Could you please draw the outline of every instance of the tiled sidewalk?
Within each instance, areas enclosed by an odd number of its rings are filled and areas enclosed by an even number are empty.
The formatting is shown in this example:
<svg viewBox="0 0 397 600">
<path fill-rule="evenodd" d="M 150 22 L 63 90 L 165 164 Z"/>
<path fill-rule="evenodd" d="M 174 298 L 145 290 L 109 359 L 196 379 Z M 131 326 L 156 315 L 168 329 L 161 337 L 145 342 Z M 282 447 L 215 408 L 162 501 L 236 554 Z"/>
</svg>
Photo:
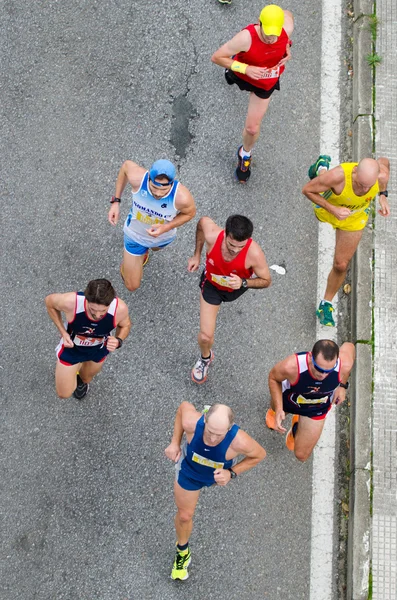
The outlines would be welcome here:
<svg viewBox="0 0 397 600">
<path fill-rule="evenodd" d="M 386 219 L 377 214 L 375 221 L 375 302 L 374 311 L 375 345 L 374 368 L 375 379 L 373 413 L 373 509 L 372 532 L 372 556 L 373 600 L 397 600 L 397 594 L 397 50 L 397 2 L 393 0 L 377 0 L 376 11 L 380 22 L 376 44 L 377 52 L 382 58 L 382 63 L 376 68 L 376 102 L 375 107 L 376 129 L 376 157 L 387 156 L 391 163 L 391 176 L 388 186 L 392 216 Z"/>
</svg>

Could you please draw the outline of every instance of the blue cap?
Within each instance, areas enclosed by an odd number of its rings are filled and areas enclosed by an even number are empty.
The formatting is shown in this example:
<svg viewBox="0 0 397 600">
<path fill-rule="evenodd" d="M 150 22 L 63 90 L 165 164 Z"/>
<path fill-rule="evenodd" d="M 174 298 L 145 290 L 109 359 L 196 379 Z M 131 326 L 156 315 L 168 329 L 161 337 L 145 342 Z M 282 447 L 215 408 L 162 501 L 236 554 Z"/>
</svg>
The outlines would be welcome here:
<svg viewBox="0 0 397 600">
<path fill-rule="evenodd" d="M 169 180 L 171 184 L 175 178 L 176 174 L 176 169 L 174 165 L 169 160 L 161 159 L 154 162 L 151 167 L 149 173 L 150 178 L 153 182 L 157 176 L 166 176 Z"/>
</svg>

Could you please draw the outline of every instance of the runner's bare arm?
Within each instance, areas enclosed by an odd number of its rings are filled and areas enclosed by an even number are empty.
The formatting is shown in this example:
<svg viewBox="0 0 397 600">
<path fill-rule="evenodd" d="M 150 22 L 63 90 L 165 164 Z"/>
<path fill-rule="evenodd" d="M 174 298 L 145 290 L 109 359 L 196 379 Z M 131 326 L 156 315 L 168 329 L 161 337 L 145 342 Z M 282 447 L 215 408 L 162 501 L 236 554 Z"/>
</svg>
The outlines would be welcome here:
<svg viewBox="0 0 397 600">
<path fill-rule="evenodd" d="M 152 236 L 155 230 L 156 236 L 169 231 L 172 229 L 180 227 L 192 219 L 193 219 L 196 213 L 196 206 L 192 195 L 188 189 L 180 183 L 179 185 L 175 201 L 175 208 L 179 211 L 176 217 L 172 221 L 165 223 L 152 225 L 150 232 Z"/>
<path fill-rule="evenodd" d="M 347 383 L 352 369 L 354 365 L 356 355 L 354 343 L 346 342 L 341 345 L 339 355 L 340 360 L 341 364 L 340 375 L 340 381 L 345 384 Z M 346 396 L 346 389 L 339 387 L 335 391 L 334 396 L 332 400 L 333 404 L 337 405 L 341 403 L 345 400 Z"/>
<path fill-rule="evenodd" d="M 131 323 L 130 318 L 128 312 L 128 308 L 126 304 L 120 298 L 119 300 L 117 310 L 117 324 L 116 329 L 115 336 L 109 336 L 107 340 L 106 346 L 109 351 L 112 352 L 118 348 L 120 344 L 118 338 L 124 341 L 128 336 L 130 332 L 131 327 Z"/>
<path fill-rule="evenodd" d="M 173 435 L 169 446 L 165 450 L 166 457 L 175 462 L 178 462 L 181 452 L 180 447 L 184 431 L 188 434 L 194 432 L 197 421 L 201 416 L 191 403 L 184 401 L 179 405 L 175 418 Z"/>
<path fill-rule="evenodd" d="M 292 34 L 294 30 L 294 18 L 292 12 L 288 10 L 284 10 L 284 18 L 285 18 L 283 27 L 288 36 L 291 37 Z"/>
<path fill-rule="evenodd" d="M 239 462 L 233 467 L 233 471 L 238 475 L 248 471 L 254 467 L 266 457 L 266 452 L 264 448 L 244 431 L 240 429 L 237 434 L 230 447 L 239 454 L 244 455 L 244 459 Z"/>
<path fill-rule="evenodd" d="M 381 207 L 379 211 L 378 210 L 379 214 L 386 217 L 390 215 L 390 207 L 387 199 L 383 194 L 382 196 L 382 191 L 387 190 L 388 183 L 390 174 L 390 164 L 389 160 L 385 157 L 381 157 L 377 160 L 380 167 L 380 171 L 378 179 L 379 187 L 380 190 L 379 195 L 379 202 Z"/>
<path fill-rule="evenodd" d="M 141 180 L 146 170 L 130 160 L 126 160 L 122 165 L 119 171 L 116 182 L 115 193 L 115 198 L 121 198 L 123 192 L 128 182 L 130 183 L 135 192 L 138 188 Z M 118 202 L 111 204 L 108 214 L 108 220 L 112 225 L 116 225 L 119 219 L 120 209 L 120 204 Z"/>
<path fill-rule="evenodd" d="M 256 277 L 247 279 L 247 284 L 248 288 L 261 289 L 269 287 L 272 281 L 270 273 L 264 253 L 257 243 L 253 241 L 248 252 L 252 268 Z"/>
<path fill-rule="evenodd" d="M 51 319 L 54 323 L 63 339 L 65 347 L 73 347 L 74 345 L 64 326 L 61 313 L 64 313 L 69 322 L 72 318 L 74 313 L 76 300 L 76 295 L 73 291 L 69 293 L 61 294 L 56 293 L 48 295 L 45 299 L 46 308 Z"/>
<path fill-rule="evenodd" d="M 286 429 L 282 426 L 282 422 L 285 418 L 285 413 L 283 409 L 282 388 L 282 381 L 287 380 L 294 383 L 298 376 L 298 369 L 295 355 L 291 355 L 274 366 L 269 373 L 268 380 L 269 389 L 272 401 L 272 405 L 276 414 L 276 425 L 275 430 L 281 433 L 285 433 Z"/>
<path fill-rule="evenodd" d="M 350 216 L 351 212 L 348 208 L 334 206 L 324 199 L 320 194 L 343 184 L 344 184 L 345 178 L 344 172 L 341 166 L 338 166 L 328 171 L 323 171 L 316 177 L 310 181 L 303 187 L 302 192 L 310 201 L 326 210 L 338 219 L 342 220 Z"/>
<path fill-rule="evenodd" d="M 202 251 L 205 243 L 207 242 L 208 246 L 212 246 L 215 242 L 217 237 L 222 229 L 222 228 L 215 224 L 213 220 L 206 216 L 199 218 L 196 230 L 196 242 L 194 255 L 188 259 L 188 272 L 194 272 L 199 268 Z"/>
</svg>

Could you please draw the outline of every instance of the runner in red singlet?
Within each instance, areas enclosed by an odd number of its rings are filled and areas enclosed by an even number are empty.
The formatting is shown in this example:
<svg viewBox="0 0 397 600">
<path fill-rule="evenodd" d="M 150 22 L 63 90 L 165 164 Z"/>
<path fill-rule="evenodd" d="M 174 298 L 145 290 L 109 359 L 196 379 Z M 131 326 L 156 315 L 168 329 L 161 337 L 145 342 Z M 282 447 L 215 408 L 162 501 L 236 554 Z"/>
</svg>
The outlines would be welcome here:
<svg viewBox="0 0 397 600">
<path fill-rule="evenodd" d="M 291 12 L 274 5 L 268 5 L 261 11 L 258 24 L 249 25 L 216 51 L 211 59 L 214 63 L 226 68 L 225 76 L 227 81 L 230 85 L 236 83 L 241 90 L 250 92 L 248 111 L 243 132 L 243 144 L 237 149 L 238 165 L 236 171 L 236 176 L 239 182 L 244 183 L 250 178 L 251 153 L 255 143 L 259 136 L 261 123 L 269 105 L 270 97 L 274 90 L 280 90 L 279 79 L 285 68 L 285 64 L 291 57 L 290 47 L 292 43 L 290 37 L 294 28 L 294 20 Z"/>
<path fill-rule="evenodd" d="M 188 270 L 192 272 L 198 270 L 203 247 L 206 242 L 207 248 L 206 266 L 200 281 L 201 294 L 200 303 L 200 328 L 198 339 L 201 355 L 192 370 L 192 380 L 200 384 L 207 379 L 209 366 L 213 359 L 213 353 L 211 349 L 213 344 L 217 316 L 221 303 L 235 300 L 250 288 L 259 289 L 269 287 L 271 283 L 271 278 L 265 256 L 258 244 L 252 240 L 253 224 L 247 217 L 239 215 L 232 215 L 227 219 L 224 231 L 208 217 L 202 217 L 197 224 L 195 254 L 188 261 Z"/>
</svg>

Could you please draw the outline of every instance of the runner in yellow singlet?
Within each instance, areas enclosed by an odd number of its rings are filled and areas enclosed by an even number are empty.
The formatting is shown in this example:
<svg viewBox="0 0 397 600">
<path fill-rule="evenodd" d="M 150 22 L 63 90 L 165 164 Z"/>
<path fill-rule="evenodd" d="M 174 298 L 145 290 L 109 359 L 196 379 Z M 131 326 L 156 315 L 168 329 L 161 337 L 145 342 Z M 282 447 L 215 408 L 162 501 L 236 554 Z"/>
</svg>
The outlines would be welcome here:
<svg viewBox="0 0 397 600">
<path fill-rule="evenodd" d="M 334 326 L 333 309 L 332 300 L 343 283 L 350 261 L 356 250 L 367 222 L 372 200 L 379 194 L 380 209 L 379 214 L 386 217 L 390 215 L 387 186 L 390 170 L 389 160 L 383 157 L 376 160 L 371 158 L 364 158 L 358 163 L 344 163 L 328 171 L 330 161 L 330 157 L 322 155 L 309 169 L 310 182 L 305 185 L 302 191 L 305 196 L 315 204 L 314 211 L 316 216 L 320 221 L 330 223 L 336 231 L 336 240 L 333 265 L 332 269 L 328 277 L 326 291 L 316 313 L 322 325 L 329 326 Z"/>
</svg>

